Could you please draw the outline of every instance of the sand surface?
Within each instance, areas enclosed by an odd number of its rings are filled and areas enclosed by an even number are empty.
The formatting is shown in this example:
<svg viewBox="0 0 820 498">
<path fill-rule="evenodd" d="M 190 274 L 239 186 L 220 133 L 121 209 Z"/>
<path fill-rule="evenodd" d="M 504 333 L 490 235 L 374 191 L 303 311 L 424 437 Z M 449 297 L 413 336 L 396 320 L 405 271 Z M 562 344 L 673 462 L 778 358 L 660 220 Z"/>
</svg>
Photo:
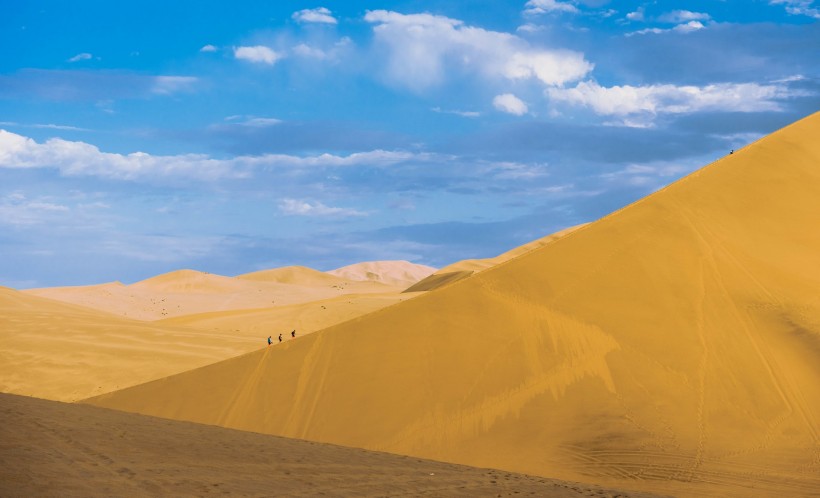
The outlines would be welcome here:
<svg viewBox="0 0 820 498">
<path fill-rule="evenodd" d="M 389 285 L 379 281 L 350 280 L 303 267 L 287 267 L 241 275 L 235 278 L 189 270 L 180 270 L 157 276 L 129 285 L 124 285 L 118 282 L 99 285 L 34 289 L 22 291 L 29 294 L 67 302 L 139 320 L 155 320 L 199 313 L 302 304 L 349 294 L 367 294 L 394 293 L 405 289 L 408 285 Z"/>
<path fill-rule="evenodd" d="M 352 264 L 326 273 L 353 281 L 369 281 L 378 282 L 404 289 L 416 283 L 436 271 L 433 267 L 415 264 L 404 261 L 376 261 Z"/>
<path fill-rule="evenodd" d="M 547 245 L 445 287 L 286 344 L 90 400 L 94 404 L 165 417 L 546 476 L 686 496 L 816 496 L 820 491 L 820 264 L 820 231 L 814 229 L 820 214 L 820 117 L 816 114 L 775 133 L 630 206 Z"/>
<path fill-rule="evenodd" d="M 166 420 L 74 404 L 66 404 L 4 394 L 0 394 L 0 495 L 7 497 L 60 496 L 444 496 L 452 497 L 501 496 L 531 496 L 560 498 L 640 496 L 594 486 L 486 469 L 482 469 L 200 425 Z"/>
</svg>

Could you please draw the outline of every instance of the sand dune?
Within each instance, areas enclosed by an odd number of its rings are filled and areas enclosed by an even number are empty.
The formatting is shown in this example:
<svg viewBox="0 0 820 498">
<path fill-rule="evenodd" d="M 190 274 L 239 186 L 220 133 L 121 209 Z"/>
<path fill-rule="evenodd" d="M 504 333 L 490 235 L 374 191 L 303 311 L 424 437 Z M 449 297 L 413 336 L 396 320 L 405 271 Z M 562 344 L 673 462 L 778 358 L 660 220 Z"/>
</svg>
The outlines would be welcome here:
<svg viewBox="0 0 820 498">
<path fill-rule="evenodd" d="M 439 496 L 458 497 L 527 495 L 553 498 L 637 496 L 595 486 L 457 465 L 224 429 L 216 427 L 171 421 L 74 404 L 67 404 L 0 394 L 0 495 L 7 497 L 52 496 L 202 496 L 216 494 L 223 496 Z"/>
<path fill-rule="evenodd" d="M 512 249 L 498 256 L 491 258 L 462 260 L 442 268 L 407 288 L 405 292 L 413 292 L 430 291 L 468 277 L 472 275 L 525 254 L 561 238 L 586 225 L 582 224 L 565 229 Z"/>
<path fill-rule="evenodd" d="M 436 271 L 436 269 L 432 267 L 410 263 L 406 261 L 376 261 L 359 263 L 328 271 L 328 274 L 337 276 L 354 281 L 367 281 L 378 282 L 404 289 L 412 285 Z"/>
<path fill-rule="evenodd" d="M 730 155 L 645 199 L 543 247 L 438 290 L 284 345 L 90 400 L 94 404 L 172 418 L 540 475 L 690 496 L 815 496 L 820 488 L 820 301 L 816 300 L 820 286 L 820 231 L 813 229 L 820 212 L 820 114 L 815 114 Z"/>
<path fill-rule="evenodd" d="M 230 334 L 222 334 L 136 321 L 69 304 L 29 295 L 7 288 L 0 289 L 0 391 L 65 401 L 72 401 L 138 384 L 212 363 L 253 350 L 262 344 L 261 338 L 251 339 Z"/>
<path fill-rule="evenodd" d="M 157 276 L 129 285 L 114 283 L 99 285 L 34 289 L 22 291 L 29 294 L 67 302 L 139 320 L 153 320 L 214 311 L 227 311 L 306 303 L 351 294 L 392 293 L 405 289 L 404 285 L 396 286 L 374 281 L 356 281 L 330 275 L 303 267 L 288 267 L 231 277 L 216 275 L 190 270 L 180 270 Z"/>
</svg>

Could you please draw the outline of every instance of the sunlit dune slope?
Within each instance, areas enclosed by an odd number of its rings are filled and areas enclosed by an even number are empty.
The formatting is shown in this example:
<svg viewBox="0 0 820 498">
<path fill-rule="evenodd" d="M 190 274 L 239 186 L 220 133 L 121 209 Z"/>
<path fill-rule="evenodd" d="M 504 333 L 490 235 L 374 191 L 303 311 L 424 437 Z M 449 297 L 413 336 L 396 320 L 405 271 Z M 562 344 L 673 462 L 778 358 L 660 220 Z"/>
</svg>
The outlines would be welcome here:
<svg viewBox="0 0 820 498">
<path fill-rule="evenodd" d="M 142 383 L 216 362 L 251 350 L 261 344 L 261 339 L 251 340 L 231 335 L 140 322 L 86 308 L 29 295 L 8 288 L 0 288 L 0 391 L 65 401 L 72 401 Z"/>
<path fill-rule="evenodd" d="M 412 285 L 436 271 L 435 268 L 400 260 L 398 261 L 377 261 L 357 263 L 333 270 L 326 273 L 355 281 L 368 281 L 379 282 L 404 289 Z"/>
<path fill-rule="evenodd" d="M 550 244 L 441 289 L 284 345 L 90 400 L 94 404 L 179 419 L 567 479 L 589 481 L 688 496 L 809 496 L 820 491 L 820 263 L 820 230 L 820 114 L 816 114 L 771 135 L 634 204 Z"/>
<path fill-rule="evenodd" d="M 34 289 L 24 291 L 25 293 L 76 304 L 140 320 L 153 320 L 214 311 L 246 310 L 275 306 L 285 306 L 332 298 L 348 294 L 389 293 L 405 289 L 404 285 L 394 286 L 374 281 L 353 281 L 302 267 L 288 267 L 229 277 L 190 270 L 180 270 L 160 275 L 129 285 L 123 285 L 117 282 L 99 285 Z"/>
<path fill-rule="evenodd" d="M 444 267 L 411 286 L 407 288 L 405 292 L 430 291 L 459 280 L 502 263 L 536 249 L 561 238 L 584 226 L 583 224 L 567 228 L 510 250 L 498 256 L 491 258 L 463 260 Z"/>
<path fill-rule="evenodd" d="M 194 314 L 157 321 L 158 324 L 181 325 L 239 336 L 259 341 L 271 336 L 276 340 L 280 332 L 285 340 L 290 340 L 290 330 L 296 330 L 298 338 L 305 335 L 400 302 L 412 298 L 413 294 L 395 293 L 344 295 L 333 298 L 305 303 L 248 310 L 239 310 Z"/>
</svg>

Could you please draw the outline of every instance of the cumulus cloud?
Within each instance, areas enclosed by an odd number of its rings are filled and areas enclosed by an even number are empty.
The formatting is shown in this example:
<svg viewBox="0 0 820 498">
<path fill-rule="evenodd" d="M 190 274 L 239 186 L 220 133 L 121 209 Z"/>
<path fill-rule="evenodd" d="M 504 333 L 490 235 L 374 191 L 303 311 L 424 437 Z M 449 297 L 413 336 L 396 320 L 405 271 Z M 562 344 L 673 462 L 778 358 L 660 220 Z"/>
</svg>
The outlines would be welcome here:
<svg viewBox="0 0 820 498">
<path fill-rule="evenodd" d="M 190 154 L 162 156 L 139 152 L 128 154 L 106 153 L 87 143 L 53 138 L 41 143 L 5 130 L 0 130 L 0 168 L 49 168 L 59 170 L 64 176 L 94 176 L 119 180 L 158 180 L 164 178 L 181 178 L 205 181 L 248 178 L 259 168 L 329 168 L 363 166 L 384 167 L 409 161 L 424 162 L 448 158 L 437 154 L 378 150 L 354 153 L 344 156 L 325 154 L 310 156 L 298 156 L 282 154 L 269 154 L 254 156 L 239 156 L 227 159 L 216 159 L 204 154 Z"/>
<path fill-rule="evenodd" d="M 208 44 L 204 46 L 198 51 L 205 53 L 218 51 L 218 49 L 215 45 Z"/>
<path fill-rule="evenodd" d="M 431 14 L 404 14 L 382 10 L 366 12 L 365 20 L 373 24 L 377 43 L 387 52 L 386 76 L 397 84 L 419 91 L 438 85 L 444 81 L 447 71 L 453 68 L 476 72 L 488 77 L 518 80 L 534 78 L 546 85 L 560 85 L 581 79 L 594 68 L 581 53 L 568 50 L 536 48 L 515 35 L 468 26 L 459 20 Z"/>
<path fill-rule="evenodd" d="M 249 61 L 255 63 L 262 63 L 272 65 L 283 56 L 267 46 L 256 45 L 258 46 L 241 46 L 234 49 L 234 55 L 236 59 Z"/>
<path fill-rule="evenodd" d="M 814 0 L 770 0 L 770 5 L 784 5 L 787 13 L 794 15 L 802 15 L 818 19 L 820 19 L 820 9 L 813 7 Z"/>
<path fill-rule="evenodd" d="M 706 13 L 702 13 L 685 10 L 676 10 L 662 15 L 657 19 L 661 22 L 676 24 L 687 23 L 691 21 L 707 21 L 711 19 L 710 15 Z"/>
<path fill-rule="evenodd" d="M 80 53 L 68 59 L 68 62 L 77 62 L 85 60 L 89 60 L 93 58 L 92 54 L 88 53 Z"/>
<path fill-rule="evenodd" d="M 292 18 L 298 22 L 305 23 L 336 24 L 338 21 L 332 15 L 331 11 L 324 7 L 319 7 L 312 9 L 304 9 L 293 13 Z"/>
<path fill-rule="evenodd" d="M 528 110 L 527 104 L 514 95 L 507 93 L 508 94 L 497 95 L 493 100 L 493 104 L 495 108 L 503 112 L 519 116 L 526 114 Z"/>
<path fill-rule="evenodd" d="M 603 87 L 593 81 L 585 81 L 572 88 L 556 88 L 548 89 L 547 94 L 554 103 L 563 103 L 588 107 L 599 115 L 616 116 L 627 116 L 637 114 L 681 114 L 702 111 L 722 111 L 741 112 L 778 111 L 781 107 L 777 100 L 793 96 L 784 86 L 775 84 L 763 85 L 755 83 L 724 83 L 701 86 L 678 86 L 669 84 L 640 86 L 625 86 Z"/>
<path fill-rule="evenodd" d="M 529 0 L 525 5 L 524 13 L 528 15 L 538 15 L 547 13 L 560 12 L 572 13 L 573 14 L 580 12 L 574 5 L 556 0 Z"/>
<path fill-rule="evenodd" d="M 331 207 L 327 206 L 320 202 L 308 202 L 308 201 L 285 198 L 279 204 L 279 208 L 282 213 L 290 215 L 311 216 L 317 216 L 324 217 L 328 216 L 339 217 L 355 217 L 366 216 L 368 213 L 349 208 Z"/>
</svg>

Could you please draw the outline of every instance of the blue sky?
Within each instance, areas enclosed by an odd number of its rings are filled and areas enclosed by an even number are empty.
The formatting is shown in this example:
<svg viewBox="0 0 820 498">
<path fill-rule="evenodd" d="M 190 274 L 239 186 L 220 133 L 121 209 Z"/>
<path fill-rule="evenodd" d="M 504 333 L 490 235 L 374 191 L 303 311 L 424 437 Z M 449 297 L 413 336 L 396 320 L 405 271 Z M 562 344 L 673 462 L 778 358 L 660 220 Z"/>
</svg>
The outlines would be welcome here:
<svg viewBox="0 0 820 498">
<path fill-rule="evenodd" d="M 595 220 L 760 137 L 819 109 L 820 95 L 820 4 L 811 0 L 608 1 L 604 0 L 281 2 L 27 1 L 0 1 L 0 173 L 0 284 L 17 288 L 89 284 L 118 280 L 129 283 L 173 269 L 190 268 L 228 275 L 293 264 L 325 270 L 364 260 L 402 259 L 439 267 L 464 258 L 492 256 L 567 226 Z"/>
</svg>

